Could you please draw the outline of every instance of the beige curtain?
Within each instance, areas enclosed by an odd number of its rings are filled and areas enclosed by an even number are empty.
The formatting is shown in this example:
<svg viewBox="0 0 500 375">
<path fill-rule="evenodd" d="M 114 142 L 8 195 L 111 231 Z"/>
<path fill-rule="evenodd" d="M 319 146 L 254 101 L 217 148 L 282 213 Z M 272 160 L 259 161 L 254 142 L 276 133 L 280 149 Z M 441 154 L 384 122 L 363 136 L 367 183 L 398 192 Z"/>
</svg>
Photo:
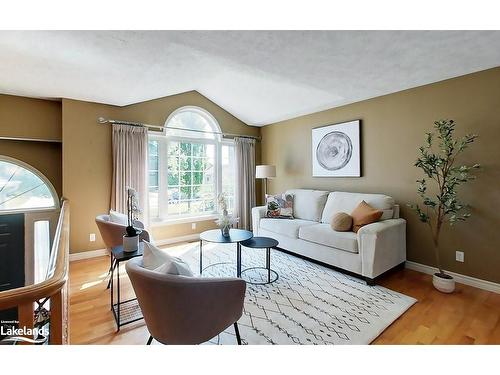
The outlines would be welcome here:
<svg viewBox="0 0 500 375">
<path fill-rule="evenodd" d="M 146 128 L 137 126 L 121 125 L 112 125 L 113 172 L 112 187 L 111 208 L 119 212 L 126 213 L 127 209 L 127 187 L 133 188 L 138 192 L 140 208 L 143 212 L 142 217 L 143 221 L 148 219 L 147 210 L 148 205 L 147 198 L 147 185 L 148 137 Z"/>
<path fill-rule="evenodd" d="M 251 209 L 256 205 L 255 178 L 255 140 L 247 138 L 234 138 L 235 146 L 236 174 L 235 217 L 239 217 L 239 227 L 243 229 L 251 230 L 252 221 L 251 218 Z"/>
</svg>

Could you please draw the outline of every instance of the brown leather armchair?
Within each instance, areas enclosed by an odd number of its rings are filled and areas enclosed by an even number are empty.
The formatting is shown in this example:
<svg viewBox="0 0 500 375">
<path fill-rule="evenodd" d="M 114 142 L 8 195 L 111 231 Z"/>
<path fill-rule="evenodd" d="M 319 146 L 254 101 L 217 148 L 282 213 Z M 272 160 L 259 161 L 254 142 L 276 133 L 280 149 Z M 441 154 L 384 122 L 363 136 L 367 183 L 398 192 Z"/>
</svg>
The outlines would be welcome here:
<svg viewBox="0 0 500 375">
<path fill-rule="evenodd" d="M 147 344 L 149 345 L 153 338 L 164 344 L 180 345 L 185 344 L 199 344 L 205 342 L 219 334 L 232 324 L 234 325 L 237 341 L 240 346 L 241 342 L 237 322 L 242 315 L 246 284 L 244 280 L 237 278 L 204 278 L 162 274 L 142 267 L 142 257 L 130 260 L 126 265 L 126 269 L 136 295 L 148 329 L 151 335 Z"/>
<path fill-rule="evenodd" d="M 123 235 L 126 234 L 126 225 L 111 222 L 109 215 L 104 214 L 96 217 L 95 221 L 105 244 L 106 248 L 111 251 L 111 248 L 118 246 L 123 244 Z M 150 237 L 149 233 L 145 230 L 142 222 L 135 220 L 133 226 L 142 230 L 139 239 L 150 242 Z M 113 264 L 113 260 L 111 256 L 111 262 L 109 270 L 107 275 L 111 275 L 111 271 L 115 268 L 116 264 Z M 111 281 L 111 277 L 106 288 L 109 289 Z"/>
</svg>

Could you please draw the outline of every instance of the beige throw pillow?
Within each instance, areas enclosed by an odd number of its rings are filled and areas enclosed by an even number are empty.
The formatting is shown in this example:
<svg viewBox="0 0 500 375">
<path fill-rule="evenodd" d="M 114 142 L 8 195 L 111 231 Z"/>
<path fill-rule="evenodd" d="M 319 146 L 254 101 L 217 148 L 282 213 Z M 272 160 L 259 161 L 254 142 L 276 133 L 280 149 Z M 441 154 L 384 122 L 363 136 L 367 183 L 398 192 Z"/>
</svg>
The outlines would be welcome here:
<svg viewBox="0 0 500 375">
<path fill-rule="evenodd" d="M 352 217 L 348 214 L 344 212 L 338 212 L 336 213 L 335 213 L 331 221 L 331 226 L 333 230 L 341 232 L 352 231 L 353 221 Z"/>
<path fill-rule="evenodd" d="M 379 220 L 383 213 L 382 211 L 374 208 L 368 204 L 363 200 L 354 210 L 351 214 L 353 221 L 353 230 L 356 234 L 362 226 L 370 224 L 375 222 Z"/>
</svg>

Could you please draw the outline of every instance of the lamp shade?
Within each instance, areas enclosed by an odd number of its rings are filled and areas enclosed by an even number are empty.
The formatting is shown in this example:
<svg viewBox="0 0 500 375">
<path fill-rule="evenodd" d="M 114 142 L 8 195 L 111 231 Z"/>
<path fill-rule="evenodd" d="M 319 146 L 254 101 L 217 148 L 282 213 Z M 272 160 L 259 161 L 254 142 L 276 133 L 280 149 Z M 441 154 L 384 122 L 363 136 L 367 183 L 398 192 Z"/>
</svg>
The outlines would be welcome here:
<svg viewBox="0 0 500 375">
<path fill-rule="evenodd" d="M 256 167 L 256 178 L 271 178 L 276 177 L 276 167 L 273 165 L 259 165 L 257 166 Z"/>
</svg>

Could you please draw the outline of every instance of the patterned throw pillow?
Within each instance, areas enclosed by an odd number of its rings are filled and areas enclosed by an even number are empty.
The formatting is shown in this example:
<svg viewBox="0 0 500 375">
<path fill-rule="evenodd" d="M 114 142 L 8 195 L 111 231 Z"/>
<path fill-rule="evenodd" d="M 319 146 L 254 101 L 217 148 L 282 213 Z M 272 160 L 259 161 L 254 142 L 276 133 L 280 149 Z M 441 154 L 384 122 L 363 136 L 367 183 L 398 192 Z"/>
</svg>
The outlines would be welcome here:
<svg viewBox="0 0 500 375">
<path fill-rule="evenodd" d="M 293 195 L 289 194 L 280 194 L 276 195 L 266 195 L 266 207 L 267 205 L 266 217 L 271 218 L 276 218 L 293 219 Z"/>
</svg>

